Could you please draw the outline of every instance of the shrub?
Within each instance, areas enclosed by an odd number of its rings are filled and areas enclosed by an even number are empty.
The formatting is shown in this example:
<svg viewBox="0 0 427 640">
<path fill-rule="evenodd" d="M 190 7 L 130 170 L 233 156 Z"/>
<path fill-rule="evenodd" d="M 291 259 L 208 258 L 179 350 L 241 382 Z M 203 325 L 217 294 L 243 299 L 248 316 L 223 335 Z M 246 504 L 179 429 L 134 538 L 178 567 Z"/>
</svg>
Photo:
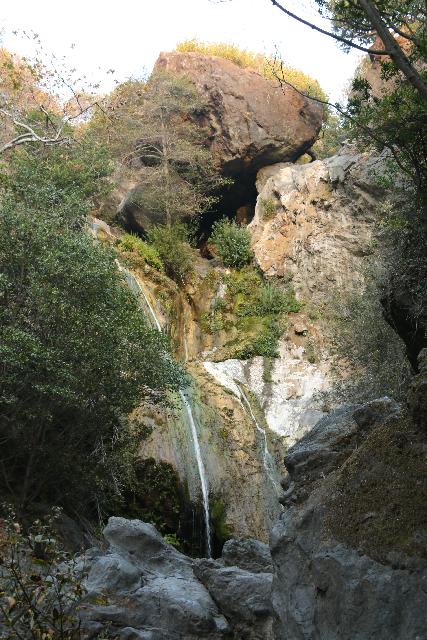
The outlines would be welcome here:
<svg viewBox="0 0 427 640">
<path fill-rule="evenodd" d="M 120 241 L 118 248 L 126 252 L 136 253 L 141 258 L 148 264 L 159 271 L 162 271 L 164 267 L 158 252 L 154 246 L 144 241 L 136 235 L 130 234 L 126 234 Z"/>
<path fill-rule="evenodd" d="M 158 225 L 152 228 L 148 233 L 148 237 L 164 266 L 166 274 L 178 283 L 183 283 L 188 280 L 193 270 L 192 262 L 193 258 L 191 248 L 188 242 L 189 238 L 189 232 L 186 226 L 180 222 L 172 225 Z"/>
<path fill-rule="evenodd" d="M 216 222 L 213 226 L 212 233 L 209 239 L 215 246 L 218 254 L 225 267 L 230 267 L 240 268 L 251 262 L 253 255 L 250 244 L 250 236 L 248 230 L 225 218 Z"/>
<path fill-rule="evenodd" d="M 248 359 L 257 356 L 261 356 L 269 358 L 274 358 L 278 357 L 277 347 L 277 343 L 283 331 L 279 324 L 275 321 L 272 321 L 255 337 L 251 340 L 237 353 L 235 357 L 241 359 Z"/>
<path fill-rule="evenodd" d="M 268 220 L 276 216 L 277 210 L 277 208 L 276 203 L 273 198 L 268 198 L 270 199 L 262 199 L 261 202 L 263 213 L 263 219 Z"/>
<path fill-rule="evenodd" d="M 221 57 L 229 60 L 241 68 L 249 68 L 253 69 L 268 79 L 274 79 L 278 76 L 298 89 L 311 96 L 326 100 L 327 96 L 318 82 L 306 74 L 299 70 L 283 63 L 275 57 L 242 49 L 233 44 L 220 42 L 216 43 L 208 43 L 200 41 L 196 39 L 191 39 L 178 44 L 176 50 L 182 52 L 194 52 Z"/>
<path fill-rule="evenodd" d="M 54 522 L 60 512 L 54 509 L 45 522 L 37 521 L 25 533 L 10 509 L 0 523 L 0 547 L 1 561 L 0 588 L 0 603 L 1 625 L 3 632 L 7 631 L 3 638 L 74 640 L 81 638 L 78 610 L 84 591 L 81 572 L 77 566 L 77 560 L 62 550 L 55 537 Z"/>
</svg>

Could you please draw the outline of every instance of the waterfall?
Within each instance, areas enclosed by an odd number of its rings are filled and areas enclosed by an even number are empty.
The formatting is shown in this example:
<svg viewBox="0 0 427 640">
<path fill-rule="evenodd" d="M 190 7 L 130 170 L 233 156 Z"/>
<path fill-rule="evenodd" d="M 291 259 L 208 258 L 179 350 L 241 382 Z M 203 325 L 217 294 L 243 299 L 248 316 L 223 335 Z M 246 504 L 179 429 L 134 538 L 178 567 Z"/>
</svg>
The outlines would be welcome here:
<svg viewBox="0 0 427 640">
<path fill-rule="evenodd" d="M 189 423 L 197 462 L 198 473 L 200 480 L 202 495 L 205 525 L 206 547 L 208 557 L 211 557 L 211 536 L 209 506 L 209 494 L 207 481 L 204 464 L 202 459 L 199 441 L 191 404 L 181 389 L 179 393 L 182 403 L 185 408 Z M 134 275 L 122 266 L 116 258 L 115 262 L 119 270 L 124 276 L 129 287 L 138 298 L 142 295 L 147 309 L 153 325 L 159 332 L 163 329 L 144 289 Z M 97 238 L 98 228 L 102 228 L 105 233 L 111 235 L 111 230 L 107 224 L 95 218 L 88 218 L 88 224 Z M 184 335 L 184 342 L 186 354 L 186 359 L 188 359 L 188 355 L 185 332 Z"/>
<path fill-rule="evenodd" d="M 237 382 L 238 389 L 243 402 L 239 399 L 243 407 L 246 406 L 253 422 L 257 430 L 262 435 L 263 451 L 263 464 L 266 474 L 276 492 L 279 496 L 282 492 L 275 477 L 274 471 L 274 463 L 271 455 L 268 449 L 268 443 L 265 429 L 261 427 L 253 411 L 249 400 L 242 387 Z"/>
<path fill-rule="evenodd" d="M 182 391 L 178 392 L 186 410 L 191 429 L 196 456 L 202 492 L 205 524 L 206 546 L 208 557 L 211 558 L 211 538 L 210 525 L 209 502 L 209 498 L 208 487 L 204 465 L 201 455 L 199 442 L 191 405 Z"/>
</svg>

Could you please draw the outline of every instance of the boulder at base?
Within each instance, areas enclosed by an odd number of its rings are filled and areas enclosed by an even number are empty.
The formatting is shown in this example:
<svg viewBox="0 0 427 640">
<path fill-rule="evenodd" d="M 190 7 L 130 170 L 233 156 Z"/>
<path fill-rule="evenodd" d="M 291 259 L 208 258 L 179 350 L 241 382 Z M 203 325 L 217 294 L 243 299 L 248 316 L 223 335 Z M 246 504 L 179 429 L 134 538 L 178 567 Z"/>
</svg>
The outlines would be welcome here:
<svg viewBox="0 0 427 640">
<path fill-rule="evenodd" d="M 238 540 L 228 545 L 229 559 L 233 554 L 241 566 L 224 566 L 225 561 L 195 560 L 188 558 L 167 543 L 151 524 L 136 520 L 112 517 L 103 533 L 109 545 L 108 551 L 92 550 L 84 562 L 89 571 L 86 583 L 88 593 L 85 605 L 82 609 L 82 630 L 87 638 L 98 638 L 105 631 L 121 639 L 168 640 L 219 640 L 232 638 L 236 640 L 272 640 L 272 615 L 270 594 L 272 581 L 271 562 L 267 546 L 255 540 Z M 254 567 L 256 571 L 247 570 Z"/>
</svg>

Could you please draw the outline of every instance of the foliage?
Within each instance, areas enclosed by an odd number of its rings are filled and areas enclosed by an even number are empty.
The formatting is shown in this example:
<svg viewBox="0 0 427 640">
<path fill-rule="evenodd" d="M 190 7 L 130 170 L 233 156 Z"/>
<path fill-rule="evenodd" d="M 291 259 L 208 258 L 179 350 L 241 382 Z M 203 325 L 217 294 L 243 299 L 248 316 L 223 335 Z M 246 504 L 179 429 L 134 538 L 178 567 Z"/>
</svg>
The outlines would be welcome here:
<svg viewBox="0 0 427 640">
<path fill-rule="evenodd" d="M 225 291 L 223 297 L 216 297 L 209 311 L 202 316 L 201 321 L 204 328 L 212 334 L 222 330 L 229 331 L 234 337 L 225 345 L 226 353 L 223 357 L 250 358 L 256 356 L 263 356 L 267 358 L 277 357 L 277 341 L 286 328 L 286 317 L 288 313 L 299 311 L 301 304 L 296 300 L 293 290 L 289 287 L 284 289 L 274 282 L 265 282 L 260 273 L 251 267 L 246 267 L 240 270 L 233 270 L 222 278 Z"/>
<path fill-rule="evenodd" d="M 339 295 L 330 301 L 325 317 L 328 321 L 328 328 L 332 345 L 332 353 L 335 357 L 335 370 L 337 381 L 328 396 L 335 402 L 363 402 L 387 395 L 399 400 L 405 397 L 410 371 L 405 355 L 404 345 L 384 319 L 377 286 L 379 275 L 374 273 L 368 281 L 365 291 Z"/>
<path fill-rule="evenodd" d="M 168 225 L 158 225 L 152 228 L 148 233 L 148 237 L 150 242 L 159 256 L 164 266 L 167 275 L 177 282 L 182 284 L 188 280 L 192 273 L 193 269 L 193 254 L 188 242 L 189 238 L 189 233 L 187 227 L 181 223 L 176 223 L 170 226 Z"/>
<path fill-rule="evenodd" d="M 312 148 L 318 159 L 322 159 L 330 157 L 336 154 L 339 150 L 342 143 L 346 136 L 346 131 L 344 127 L 342 118 L 338 115 L 332 113 L 328 110 L 325 116 L 320 134 L 318 139 L 315 143 Z"/>
<path fill-rule="evenodd" d="M 144 241 L 139 237 L 133 234 L 125 234 L 120 240 L 118 247 L 120 251 L 128 252 L 136 254 L 148 264 L 159 271 L 163 271 L 163 263 L 156 248 L 152 245 Z"/>
<path fill-rule="evenodd" d="M 74 146 L 70 158 L 51 156 L 20 154 L 11 164 L 0 203 L 0 356 L 1 362 L 0 431 L 3 492 L 23 510 L 38 501 L 89 511 L 95 507 L 103 509 L 120 496 L 121 488 L 131 481 L 134 456 L 138 439 L 138 427 L 128 423 L 126 416 L 143 396 L 162 396 L 168 388 L 178 388 L 181 381 L 180 370 L 167 355 L 168 343 L 159 333 L 149 328 L 134 297 L 125 284 L 111 254 L 94 242 L 82 229 L 82 217 L 90 207 L 92 194 L 103 182 L 102 172 L 96 171 L 88 177 L 87 170 L 73 162 Z M 28 176 L 26 188 L 22 176 Z"/>
<path fill-rule="evenodd" d="M 96 93 L 99 85 L 88 83 L 83 76 L 77 77 L 77 69 L 69 70 L 59 58 L 47 55 L 37 34 L 33 33 L 31 39 L 38 49 L 34 60 L 17 56 L 0 47 L 0 68 L 1 82 L 0 105 L 0 153 L 5 153 L 22 145 L 27 146 L 35 143 L 40 147 L 67 146 L 76 142 L 73 130 L 77 131 L 90 112 L 96 107 L 97 99 Z M 29 37 L 25 31 L 22 35 Z"/>
<path fill-rule="evenodd" d="M 210 502 L 210 511 L 212 530 L 214 535 L 222 546 L 226 541 L 232 537 L 232 532 L 226 520 L 226 506 L 224 502 L 221 498 L 216 498 Z"/>
<path fill-rule="evenodd" d="M 216 252 L 219 256 L 226 267 L 231 267 L 240 268 L 251 262 L 253 255 L 251 248 L 251 240 L 249 232 L 244 228 L 226 218 L 224 218 L 214 223 L 209 241 L 215 245 Z"/>
<path fill-rule="evenodd" d="M 261 199 L 261 203 L 263 215 L 263 219 L 268 220 L 276 216 L 278 210 L 277 205 L 274 199 L 272 198 L 268 198 L 270 199 Z"/>
<path fill-rule="evenodd" d="M 275 56 L 267 56 L 263 54 L 252 52 L 229 43 L 210 43 L 202 42 L 196 39 L 191 39 L 178 44 L 176 49 L 181 52 L 197 52 L 207 55 L 216 56 L 227 59 L 240 67 L 253 69 L 267 78 L 274 80 L 277 76 L 294 86 L 308 95 L 321 98 L 326 100 L 326 96 L 319 83 L 303 72 L 290 66 L 280 63 Z"/>
<path fill-rule="evenodd" d="M 56 539 L 54 529 L 55 521 L 61 512 L 54 508 L 51 515 L 43 521 L 38 520 L 25 532 L 17 521 L 13 511 L 9 510 L 4 519 L 0 520 L 0 612 L 1 622 L 7 630 L 7 638 L 43 640 L 77 640 L 81 637 L 78 610 L 84 591 L 82 580 L 82 570 L 78 568 L 78 561 L 62 549 Z"/>
<path fill-rule="evenodd" d="M 277 345 L 277 340 L 281 337 L 283 330 L 279 323 L 275 320 L 270 320 L 267 325 L 263 327 L 262 331 L 257 335 L 251 339 L 236 353 L 236 357 L 240 359 L 249 359 L 259 355 L 267 358 L 278 358 Z"/>
<path fill-rule="evenodd" d="M 109 154 L 105 147 L 98 146 L 94 147 L 84 140 L 69 147 L 55 147 L 48 150 L 44 148 L 22 149 L 18 150 L 9 158 L 7 171 L 0 172 L 0 183 L 14 199 L 18 201 L 27 209 L 38 210 L 70 225 L 81 225 L 99 198 L 105 197 L 111 189 L 108 178 L 112 170 Z"/>
<path fill-rule="evenodd" d="M 108 142 L 111 138 L 115 155 L 129 166 L 136 164 L 143 169 L 139 172 L 139 185 L 134 194 L 134 204 L 145 211 L 160 224 L 173 222 L 196 216 L 208 209 L 218 200 L 218 190 L 231 181 L 220 175 L 219 169 L 214 165 L 212 154 L 206 146 L 207 132 L 195 118 L 203 107 L 203 102 L 194 84 L 182 75 L 156 71 L 146 83 L 139 81 L 130 81 L 118 87 L 106 101 L 103 108 L 104 113 L 96 114 L 89 126 L 89 134 L 94 139 Z"/>
</svg>

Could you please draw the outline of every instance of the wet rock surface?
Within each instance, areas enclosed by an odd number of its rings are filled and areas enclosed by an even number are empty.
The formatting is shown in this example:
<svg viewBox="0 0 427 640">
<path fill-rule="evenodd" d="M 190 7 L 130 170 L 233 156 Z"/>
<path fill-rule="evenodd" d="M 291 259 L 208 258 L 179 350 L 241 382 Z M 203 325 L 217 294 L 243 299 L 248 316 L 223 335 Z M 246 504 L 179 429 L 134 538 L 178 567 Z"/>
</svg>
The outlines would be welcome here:
<svg viewBox="0 0 427 640">
<path fill-rule="evenodd" d="M 105 629 L 123 639 L 168 640 L 196 640 L 203 638 L 214 640 L 225 638 L 257 640 L 272 638 L 271 631 L 272 623 L 270 594 L 272 578 L 271 572 L 259 572 L 260 568 L 266 568 L 269 557 L 267 547 L 256 541 L 237 541 L 233 553 L 229 547 L 228 559 L 234 552 L 243 566 L 256 566 L 257 573 L 238 567 L 225 566 L 225 561 L 195 560 L 188 558 L 166 543 L 153 526 L 138 520 L 129 520 L 111 517 L 103 533 L 109 545 L 108 550 L 89 553 L 88 567 L 89 571 L 86 583 L 88 594 L 83 614 L 83 630 L 89 637 L 96 638 Z"/>
</svg>

